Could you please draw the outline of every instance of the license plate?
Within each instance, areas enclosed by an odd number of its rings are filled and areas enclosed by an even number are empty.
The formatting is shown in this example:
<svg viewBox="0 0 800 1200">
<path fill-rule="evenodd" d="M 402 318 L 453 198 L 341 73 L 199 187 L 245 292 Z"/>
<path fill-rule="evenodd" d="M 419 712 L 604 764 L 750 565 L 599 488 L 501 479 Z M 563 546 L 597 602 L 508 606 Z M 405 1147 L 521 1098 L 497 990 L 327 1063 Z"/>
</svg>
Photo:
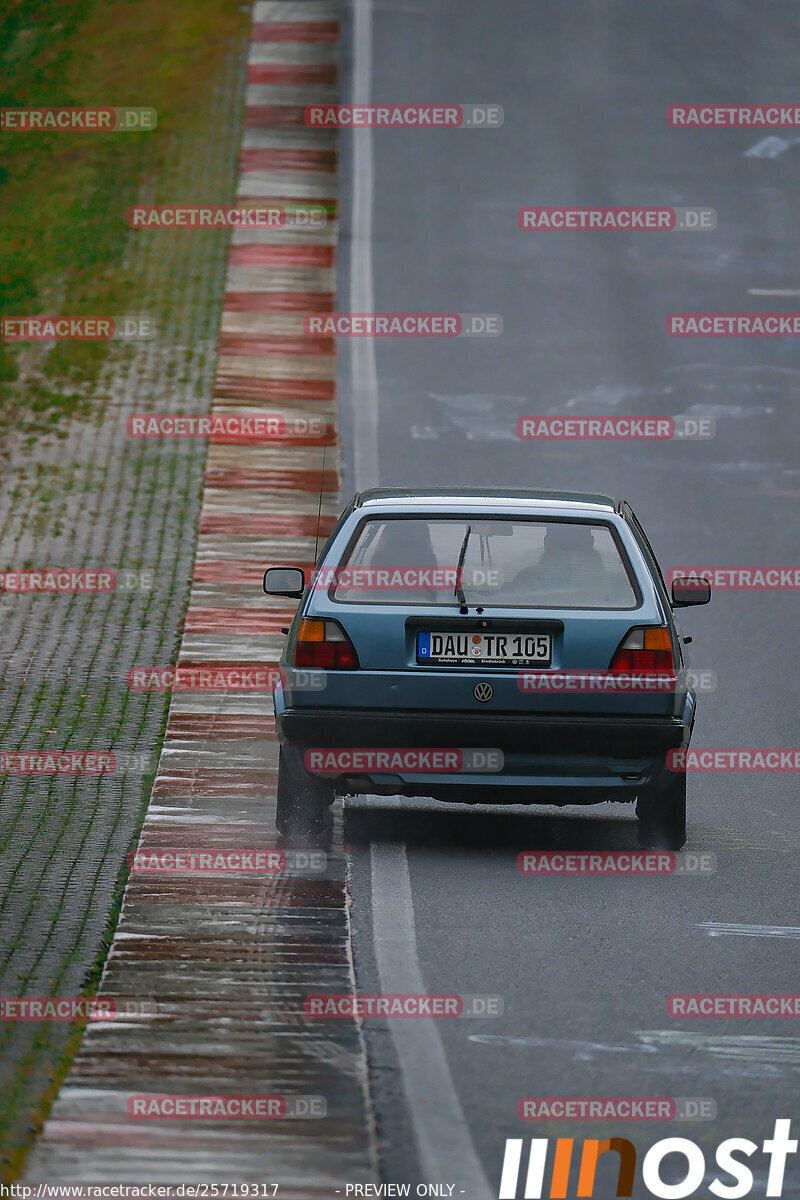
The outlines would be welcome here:
<svg viewBox="0 0 800 1200">
<path fill-rule="evenodd" d="M 549 666 L 551 661 L 552 639 L 550 634 L 513 632 L 493 633 L 477 633 L 458 631 L 419 632 L 417 636 L 417 663 L 432 665 L 470 665 Z"/>
</svg>

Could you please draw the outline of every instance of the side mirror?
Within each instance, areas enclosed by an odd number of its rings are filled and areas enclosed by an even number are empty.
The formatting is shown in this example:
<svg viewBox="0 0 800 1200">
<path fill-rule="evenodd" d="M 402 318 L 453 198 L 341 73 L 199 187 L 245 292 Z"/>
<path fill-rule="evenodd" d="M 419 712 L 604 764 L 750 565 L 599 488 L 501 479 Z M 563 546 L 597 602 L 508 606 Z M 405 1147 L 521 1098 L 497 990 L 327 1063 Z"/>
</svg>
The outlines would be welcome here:
<svg viewBox="0 0 800 1200">
<path fill-rule="evenodd" d="M 711 585 L 706 579 L 696 577 L 674 578 L 671 587 L 672 607 L 677 608 L 708 604 L 711 598 Z"/>
<path fill-rule="evenodd" d="M 302 569 L 296 568 L 275 567 L 266 569 L 263 579 L 263 589 L 265 594 L 269 595 L 300 599 L 303 595 L 305 584 L 304 573 Z"/>
</svg>

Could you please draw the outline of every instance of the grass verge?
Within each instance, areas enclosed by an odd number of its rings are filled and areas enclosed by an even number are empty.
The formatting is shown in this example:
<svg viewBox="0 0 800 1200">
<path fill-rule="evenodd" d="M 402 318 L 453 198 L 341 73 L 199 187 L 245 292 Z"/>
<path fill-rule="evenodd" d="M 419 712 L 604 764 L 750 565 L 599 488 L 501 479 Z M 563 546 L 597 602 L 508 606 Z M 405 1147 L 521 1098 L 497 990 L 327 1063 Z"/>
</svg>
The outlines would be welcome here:
<svg viewBox="0 0 800 1200">
<path fill-rule="evenodd" d="M 156 108 L 159 126 L 153 132 L 0 132 L 0 210 L 3 214 L 4 237 L 0 245 L 0 317 L 43 314 L 88 315 L 146 311 L 147 296 L 137 295 L 126 275 L 123 260 L 130 233 L 124 215 L 146 184 L 157 189 L 159 172 L 180 141 L 206 116 L 208 88 L 214 85 L 221 60 L 248 27 L 249 5 L 225 0 L 104 0 L 11 0 L 0 15 L 0 106 L 131 106 Z M 108 343 L 67 342 L 47 343 L 0 343 L 0 438 L 12 428 L 35 432 L 56 426 L 61 416 L 81 410 L 109 352 Z"/>
</svg>

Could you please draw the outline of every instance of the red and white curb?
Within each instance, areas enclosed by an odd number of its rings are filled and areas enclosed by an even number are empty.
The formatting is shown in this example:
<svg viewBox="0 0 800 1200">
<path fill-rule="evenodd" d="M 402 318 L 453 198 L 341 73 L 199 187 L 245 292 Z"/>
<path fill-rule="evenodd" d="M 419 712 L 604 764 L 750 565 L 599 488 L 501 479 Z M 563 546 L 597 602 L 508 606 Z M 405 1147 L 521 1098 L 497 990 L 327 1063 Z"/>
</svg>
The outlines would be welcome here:
<svg viewBox="0 0 800 1200">
<path fill-rule="evenodd" d="M 356 1022 L 315 1023 L 303 1015 L 303 995 L 310 991 L 353 991 L 340 820 L 338 816 L 324 876 L 131 874 L 99 994 L 147 999 L 147 1013 L 87 1025 L 82 1045 L 27 1164 L 26 1182 L 154 1182 L 270 1180 L 291 1200 L 377 1179 L 363 1042 Z M 325 228 L 240 230 L 232 234 L 212 411 L 324 418 L 328 431 L 324 476 L 320 440 L 210 445 L 193 582 L 178 663 L 179 667 L 275 668 L 291 612 L 286 603 L 263 597 L 260 577 L 270 563 L 312 564 L 320 489 L 323 539 L 339 514 L 334 341 L 304 335 L 303 313 L 334 309 L 337 186 L 335 134 L 305 128 L 304 105 L 337 99 L 338 7 L 328 0 L 261 0 L 254 9 L 237 199 L 329 205 Z M 277 753 L 270 691 L 181 691 L 172 696 L 167 732 L 138 849 L 174 848 L 211 850 L 277 847 L 274 819 Z M 328 1116 L 277 1120 L 143 1119 L 128 1115 L 131 1096 L 323 1096 Z"/>
</svg>

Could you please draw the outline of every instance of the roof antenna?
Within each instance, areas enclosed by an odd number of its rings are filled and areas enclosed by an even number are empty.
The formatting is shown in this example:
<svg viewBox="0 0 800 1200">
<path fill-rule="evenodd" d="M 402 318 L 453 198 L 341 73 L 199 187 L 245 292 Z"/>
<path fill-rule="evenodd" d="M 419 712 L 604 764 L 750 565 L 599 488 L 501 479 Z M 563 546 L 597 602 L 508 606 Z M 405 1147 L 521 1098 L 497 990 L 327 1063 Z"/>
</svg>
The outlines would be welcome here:
<svg viewBox="0 0 800 1200">
<path fill-rule="evenodd" d="M 325 464 L 328 434 L 327 422 L 326 427 L 323 437 L 323 448 L 322 463 L 319 494 L 317 521 L 315 537 L 314 560 L 315 566 L 317 561 L 319 534 L 321 518 L 321 507 L 324 479 Z"/>
</svg>

